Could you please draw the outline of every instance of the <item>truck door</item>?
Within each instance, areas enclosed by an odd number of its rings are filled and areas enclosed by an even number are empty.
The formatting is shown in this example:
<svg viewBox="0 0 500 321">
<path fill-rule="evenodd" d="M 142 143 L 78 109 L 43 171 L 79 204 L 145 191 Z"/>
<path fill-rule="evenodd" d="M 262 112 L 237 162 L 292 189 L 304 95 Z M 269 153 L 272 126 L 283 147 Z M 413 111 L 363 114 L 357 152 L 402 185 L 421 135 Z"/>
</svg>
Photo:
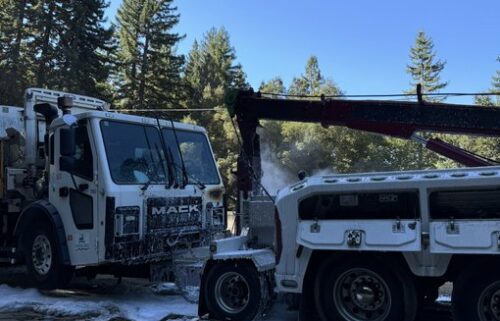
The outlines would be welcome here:
<svg viewBox="0 0 500 321">
<path fill-rule="evenodd" d="M 61 156 L 61 129 L 56 130 L 55 154 L 60 157 L 55 157 L 55 170 L 51 171 L 50 200 L 57 208 L 64 224 L 69 253 L 72 265 L 98 263 L 98 235 L 97 178 L 97 164 L 98 164 L 89 123 L 85 120 L 79 121 L 74 131 L 75 151 L 71 158 L 73 164 L 70 169 L 61 170 L 61 164 L 64 160 Z"/>
</svg>

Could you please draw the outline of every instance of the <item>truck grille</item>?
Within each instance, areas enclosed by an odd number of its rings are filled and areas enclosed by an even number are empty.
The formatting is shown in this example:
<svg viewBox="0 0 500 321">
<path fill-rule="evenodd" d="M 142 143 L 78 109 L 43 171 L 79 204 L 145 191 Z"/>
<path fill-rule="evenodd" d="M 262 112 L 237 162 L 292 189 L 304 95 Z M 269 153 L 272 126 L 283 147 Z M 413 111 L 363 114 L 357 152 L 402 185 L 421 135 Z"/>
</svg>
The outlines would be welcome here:
<svg viewBox="0 0 500 321">
<path fill-rule="evenodd" d="M 196 227 L 201 227 L 202 219 L 202 201 L 201 197 L 181 197 L 177 198 L 149 198 L 147 201 L 147 228 L 148 232 L 154 232 L 175 230 Z"/>
</svg>

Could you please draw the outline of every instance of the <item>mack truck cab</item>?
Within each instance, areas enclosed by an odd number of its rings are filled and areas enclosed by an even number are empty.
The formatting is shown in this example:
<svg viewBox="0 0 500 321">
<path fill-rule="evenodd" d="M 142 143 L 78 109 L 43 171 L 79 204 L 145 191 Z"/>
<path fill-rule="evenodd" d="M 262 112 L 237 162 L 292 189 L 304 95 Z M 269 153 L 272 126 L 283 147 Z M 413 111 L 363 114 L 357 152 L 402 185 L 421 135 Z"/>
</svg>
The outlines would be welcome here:
<svg viewBox="0 0 500 321">
<path fill-rule="evenodd" d="M 208 244 L 215 235 L 225 230 L 224 188 L 205 130 L 198 126 L 157 119 L 121 114 L 100 108 L 73 108 L 75 103 L 83 104 L 93 98 L 46 90 L 51 99 L 38 95 L 38 89 L 27 90 L 27 100 L 32 104 L 16 110 L 21 118 L 19 134 L 24 139 L 24 162 L 17 168 L 3 167 L 2 224 L 3 259 L 12 263 L 26 263 L 30 275 L 40 288 L 62 287 L 68 283 L 75 269 L 85 268 L 94 271 L 116 271 L 123 267 L 127 270 L 146 270 L 152 273 L 151 266 L 167 266 L 176 251 Z M 31 112 L 39 127 L 33 134 L 29 135 L 26 115 Z M 35 157 L 43 157 L 43 163 L 28 158 L 31 146 L 36 148 Z"/>
</svg>

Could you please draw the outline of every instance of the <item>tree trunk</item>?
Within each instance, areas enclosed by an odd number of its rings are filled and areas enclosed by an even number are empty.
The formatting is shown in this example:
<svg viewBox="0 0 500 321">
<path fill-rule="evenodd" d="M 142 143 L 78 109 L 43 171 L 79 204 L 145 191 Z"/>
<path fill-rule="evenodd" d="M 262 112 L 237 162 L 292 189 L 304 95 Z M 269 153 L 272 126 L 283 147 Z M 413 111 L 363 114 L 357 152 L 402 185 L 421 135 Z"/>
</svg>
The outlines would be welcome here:
<svg viewBox="0 0 500 321">
<path fill-rule="evenodd" d="M 19 67 L 21 51 L 21 44 L 23 39 L 24 33 L 24 23 L 27 1 L 28 0 L 20 0 L 17 4 L 17 28 L 15 37 L 11 53 L 12 65 L 11 74 L 10 72 L 11 79 L 7 83 L 7 88 L 6 92 L 10 94 L 10 98 L 6 100 L 11 104 L 16 102 L 16 97 L 20 97 L 22 92 L 25 89 L 20 87 L 25 84 L 19 81 L 20 79 Z"/>
<path fill-rule="evenodd" d="M 146 108 L 144 107 L 145 89 L 146 81 L 146 77 L 148 70 L 148 59 L 149 41 L 149 37 L 148 30 L 146 30 L 145 40 L 142 58 L 141 70 L 139 87 L 138 96 L 138 100 L 139 104 L 138 108 L 143 109 L 141 108 Z"/>
<path fill-rule="evenodd" d="M 41 47 L 40 56 L 40 61 L 38 65 L 37 72 L 37 87 L 44 87 L 46 83 L 45 75 L 48 62 L 51 58 L 48 53 L 49 49 L 50 37 L 52 30 L 53 25 L 52 22 L 53 18 L 53 14 L 55 10 L 55 5 L 54 1 L 50 1 L 50 2 L 47 14 L 45 17 L 44 29 L 42 37 L 43 38 Z"/>
</svg>

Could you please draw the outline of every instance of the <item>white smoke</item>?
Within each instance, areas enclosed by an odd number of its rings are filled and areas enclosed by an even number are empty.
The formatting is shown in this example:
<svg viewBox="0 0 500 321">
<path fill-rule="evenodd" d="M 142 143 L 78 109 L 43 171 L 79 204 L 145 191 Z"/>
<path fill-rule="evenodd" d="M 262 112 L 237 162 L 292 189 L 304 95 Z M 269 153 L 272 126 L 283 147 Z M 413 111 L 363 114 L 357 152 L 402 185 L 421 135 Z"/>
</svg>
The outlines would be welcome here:
<svg viewBox="0 0 500 321">
<path fill-rule="evenodd" d="M 263 174 L 261 182 L 262 184 L 271 195 L 277 195 L 278 190 L 298 180 L 298 179 L 283 169 L 278 160 L 276 156 L 268 146 L 264 145 L 261 149 L 261 163 Z"/>
<path fill-rule="evenodd" d="M 331 176 L 336 175 L 339 173 L 333 168 L 327 168 L 325 169 L 321 169 L 313 171 L 312 175 L 315 176 Z"/>
</svg>

